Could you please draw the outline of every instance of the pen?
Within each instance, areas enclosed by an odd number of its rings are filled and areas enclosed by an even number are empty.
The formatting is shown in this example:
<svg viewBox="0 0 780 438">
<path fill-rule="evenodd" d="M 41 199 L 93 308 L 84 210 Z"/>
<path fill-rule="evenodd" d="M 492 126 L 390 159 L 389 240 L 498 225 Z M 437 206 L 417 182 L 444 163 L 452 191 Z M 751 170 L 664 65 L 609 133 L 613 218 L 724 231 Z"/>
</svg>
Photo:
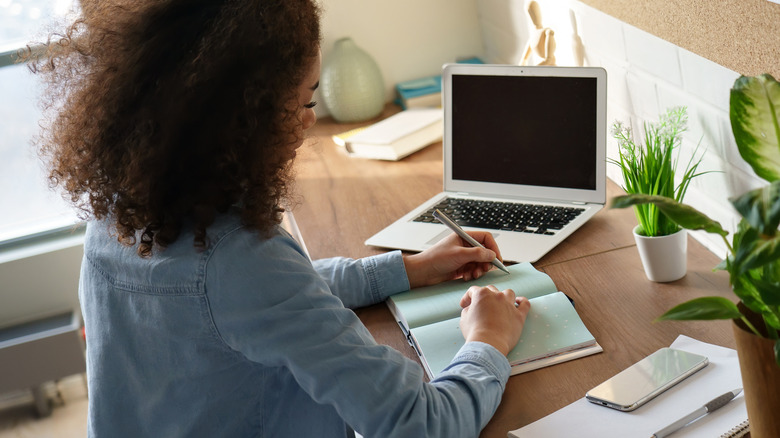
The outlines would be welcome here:
<svg viewBox="0 0 780 438">
<path fill-rule="evenodd" d="M 651 438 L 663 438 L 671 434 L 684 427 L 695 420 L 720 408 L 726 405 L 742 391 L 742 389 L 738 388 L 715 398 L 693 412 L 655 433 Z"/>
<path fill-rule="evenodd" d="M 484 246 L 482 245 L 465 232 L 461 227 L 444 213 L 438 209 L 434 209 L 433 216 L 443 224 L 449 228 L 468 243 L 474 247 L 484 248 Z M 508 274 L 511 272 L 496 258 L 494 258 L 491 263 L 498 268 Z"/>
</svg>

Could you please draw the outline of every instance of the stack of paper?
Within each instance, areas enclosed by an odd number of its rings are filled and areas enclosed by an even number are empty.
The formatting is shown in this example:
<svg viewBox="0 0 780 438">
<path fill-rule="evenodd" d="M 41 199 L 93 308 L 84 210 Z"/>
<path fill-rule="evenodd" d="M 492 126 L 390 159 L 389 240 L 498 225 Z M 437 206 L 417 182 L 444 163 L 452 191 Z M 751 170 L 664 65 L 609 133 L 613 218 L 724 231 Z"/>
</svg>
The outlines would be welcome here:
<svg viewBox="0 0 780 438">
<path fill-rule="evenodd" d="M 509 433 L 509 438 L 561 437 L 596 438 L 649 437 L 656 432 L 725 392 L 742 387 L 738 358 L 735 350 L 709 344 L 681 335 L 670 347 L 706 356 L 711 364 L 636 410 L 631 412 L 623 412 L 590 403 L 584 397 L 576 402 L 527 426 Z M 674 438 L 720 437 L 748 418 L 743 394 L 722 408 L 697 420 L 674 433 Z"/>
</svg>

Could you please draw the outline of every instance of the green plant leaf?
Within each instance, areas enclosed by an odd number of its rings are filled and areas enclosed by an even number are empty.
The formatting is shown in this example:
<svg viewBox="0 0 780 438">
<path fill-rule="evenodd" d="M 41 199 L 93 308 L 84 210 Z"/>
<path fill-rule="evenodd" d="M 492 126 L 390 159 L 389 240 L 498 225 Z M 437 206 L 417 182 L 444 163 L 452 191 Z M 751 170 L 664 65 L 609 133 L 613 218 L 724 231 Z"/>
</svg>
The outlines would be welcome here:
<svg viewBox="0 0 780 438">
<path fill-rule="evenodd" d="M 674 107 L 663 113 L 657 123 L 645 122 L 643 142 L 636 141 L 629 127 L 617 120 L 612 127 L 612 134 L 618 143 L 618 159 L 608 158 L 609 162 L 618 166 L 623 177 L 623 187 L 627 194 L 641 194 L 662 196 L 681 202 L 684 197 L 692 179 L 707 172 L 696 172 L 704 154 L 698 154 L 698 145 L 684 169 L 678 161 L 682 144 L 682 134 L 687 128 L 688 116 L 686 107 Z M 635 211 L 640 227 L 637 231 L 641 235 L 653 237 L 674 234 L 681 227 L 653 204 L 635 205 Z"/>
<path fill-rule="evenodd" d="M 741 156 L 753 169 L 758 176 L 770 182 L 780 179 L 780 107 L 780 84 L 769 73 L 754 77 L 740 77 L 735 83 L 731 90 L 730 101 L 730 116 L 733 133 Z"/>
<path fill-rule="evenodd" d="M 744 217 L 739 223 L 738 228 L 733 237 L 733 254 L 727 258 L 727 269 L 732 277 L 732 283 L 736 283 L 734 279 L 759 268 L 765 267 L 765 271 L 749 276 L 754 279 L 761 278 L 765 283 L 780 282 L 780 267 L 777 262 L 780 258 L 780 234 L 772 236 L 765 235 L 751 225 Z M 780 294 L 780 290 L 775 293 Z"/>
<path fill-rule="evenodd" d="M 767 325 L 775 330 L 780 330 L 780 318 L 775 312 L 769 311 L 762 314 L 764 320 Z"/>
<path fill-rule="evenodd" d="M 734 262 L 739 268 L 735 271 L 738 275 L 747 271 L 761 267 L 776 261 L 780 258 L 780 235 L 770 239 L 757 239 L 749 245 L 741 245 L 735 258 Z"/>
<path fill-rule="evenodd" d="M 721 262 L 713 268 L 713 271 L 723 270 L 727 270 L 728 268 L 728 262 L 729 262 L 728 258 L 721 260 Z"/>
<path fill-rule="evenodd" d="M 754 312 L 761 314 L 767 310 L 754 283 L 756 272 L 749 272 L 738 275 L 733 273 L 730 266 L 730 279 L 732 283 L 732 290 L 742 303 Z"/>
<path fill-rule="evenodd" d="M 753 228 L 755 228 L 762 234 L 771 236 L 775 235 L 780 224 L 780 179 L 764 187 L 747 192 L 730 201 L 735 208 Z"/>
<path fill-rule="evenodd" d="M 734 292 L 744 305 L 754 312 L 762 315 L 764 322 L 775 329 L 780 329 L 780 316 L 777 310 L 777 306 L 772 306 L 765 300 L 773 301 L 772 297 L 778 295 L 778 289 L 762 289 L 763 287 L 772 288 L 772 284 L 767 284 L 762 278 L 762 268 L 736 277 L 732 275 L 733 289 Z"/>
<path fill-rule="evenodd" d="M 657 318 L 657 320 L 703 320 L 726 319 L 737 319 L 743 317 L 736 305 L 728 299 L 721 297 L 703 297 L 691 300 L 676 306 Z"/>
<path fill-rule="evenodd" d="M 780 306 L 780 284 L 776 283 L 759 280 L 754 282 L 754 283 L 759 295 L 764 303 L 770 306 Z"/>
<path fill-rule="evenodd" d="M 631 206 L 643 204 L 654 204 L 669 218 L 683 228 L 691 230 L 703 230 L 707 232 L 727 236 L 728 232 L 724 230 L 720 224 L 692 207 L 677 202 L 670 198 L 659 196 L 636 194 L 628 194 L 630 195 L 619 196 L 612 199 L 610 208 L 625 208 Z"/>
</svg>

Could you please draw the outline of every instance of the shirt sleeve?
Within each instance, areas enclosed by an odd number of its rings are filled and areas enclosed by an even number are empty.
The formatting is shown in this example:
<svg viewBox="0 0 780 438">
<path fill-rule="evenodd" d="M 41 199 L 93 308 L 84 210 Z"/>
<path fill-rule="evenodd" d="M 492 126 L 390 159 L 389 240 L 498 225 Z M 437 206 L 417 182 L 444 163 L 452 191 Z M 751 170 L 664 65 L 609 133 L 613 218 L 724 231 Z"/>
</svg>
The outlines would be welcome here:
<svg viewBox="0 0 780 438">
<path fill-rule="evenodd" d="M 346 308 L 356 308 L 378 303 L 385 300 L 389 296 L 409 289 L 408 277 L 403 262 L 401 251 L 394 251 L 388 253 L 356 260 L 345 258 L 332 258 L 316 260 L 312 264 L 317 273 L 324 279 L 332 293 L 341 299 Z"/>
<path fill-rule="evenodd" d="M 243 255 L 231 259 L 230 263 L 216 263 L 208 269 L 209 285 L 219 284 L 226 291 L 209 295 L 215 325 L 226 344 L 249 359 L 270 367 L 285 367 L 292 374 L 297 385 L 319 404 L 331 405 L 347 424 L 364 436 L 399 437 L 476 437 L 495 411 L 509 376 L 509 365 L 505 357 L 490 345 L 474 342 L 466 344 L 445 371 L 431 383 L 424 383 L 422 367 L 388 346 L 378 345 L 354 313 L 330 292 L 329 284 L 344 285 L 337 275 L 326 282 L 320 269 L 315 271 L 307 258 L 295 248 L 294 242 L 281 238 L 274 238 L 257 245 L 250 245 L 243 239 L 235 239 L 223 250 Z M 325 271 L 343 272 L 354 268 L 333 262 L 341 267 Z"/>
</svg>

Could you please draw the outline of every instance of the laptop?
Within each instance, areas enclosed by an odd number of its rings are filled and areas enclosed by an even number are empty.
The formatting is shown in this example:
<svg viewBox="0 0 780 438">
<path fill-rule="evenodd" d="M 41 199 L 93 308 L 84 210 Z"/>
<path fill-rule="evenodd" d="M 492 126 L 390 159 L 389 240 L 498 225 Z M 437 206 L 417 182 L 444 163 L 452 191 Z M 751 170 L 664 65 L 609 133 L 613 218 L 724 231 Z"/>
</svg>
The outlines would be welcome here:
<svg viewBox="0 0 780 438">
<path fill-rule="evenodd" d="M 506 262 L 535 262 L 570 235 L 603 208 L 606 201 L 606 70 L 596 67 L 519 66 L 479 64 L 444 65 L 442 94 L 444 118 L 443 149 L 443 191 L 368 239 L 365 243 L 371 246 L 416 251 L 427 249 L 452 232 L 430 215 L 435 207 L 441 209 L 465 229 L 490 231 L 493 235 Z"/>
</svg>

